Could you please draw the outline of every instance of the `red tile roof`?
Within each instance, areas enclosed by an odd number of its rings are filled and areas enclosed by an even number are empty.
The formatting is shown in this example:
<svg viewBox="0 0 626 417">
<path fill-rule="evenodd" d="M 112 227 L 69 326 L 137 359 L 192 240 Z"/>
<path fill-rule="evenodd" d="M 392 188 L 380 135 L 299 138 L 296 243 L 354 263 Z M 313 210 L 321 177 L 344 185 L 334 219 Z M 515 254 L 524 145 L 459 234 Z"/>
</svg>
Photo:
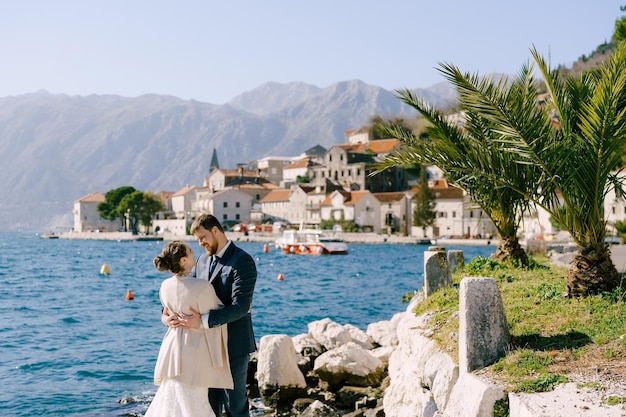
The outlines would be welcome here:
<svg viewBox="0 0 626 417">
<path fill-rule="evenodd" d="M 172 197 L 181 196 L 185 195 L 190 192 L 194 190 L 195 190 L 196 187 L 194 186 L 190 186 L 188 185 L 182 189 L 172 194 Z"/>
<path fill-rule="evenodd" d="M 279 188 L 271 191 L 264 197 L 259 201 L 262 203 L 273 202 L 288 201 L 292 190 Z"/>
<path fill-rule="evenodd" d="M 309 163 L 309 158 L 305 158 L 291 163 L 287 165 L 283 168 L 283 170 L 288 169 L 305 168 L 307 167 Z"/>
<path fill-rule="evenodd" d="M 337 147 L 345 150 L 349 152 L 358 153 L 365 153 L 368 151 L 378 154 L 391 152 L 394 148 L 400 144 L 400 141 L 397 139 L 382 139 L 380 140 L 375 140 L 368 143 L 334 145 L 333 147 Z"/>
<path fill-rule="evenodd" d="M 388 203 L 397 202 L 402 200 L 402 198 L 406 197 L 406 193 L 402 192 L 385 192 L 383 193 L 373 193 L 374 196 L 382 203 Z"/>
<path fill-rule="evenodd" d="M 76 201 L 79 202 L 86 203 L 95 202 L 104 202 L 105 200 L 105 195 L 99 192 L 95 192 L 87 195 Z"/>
</svg>

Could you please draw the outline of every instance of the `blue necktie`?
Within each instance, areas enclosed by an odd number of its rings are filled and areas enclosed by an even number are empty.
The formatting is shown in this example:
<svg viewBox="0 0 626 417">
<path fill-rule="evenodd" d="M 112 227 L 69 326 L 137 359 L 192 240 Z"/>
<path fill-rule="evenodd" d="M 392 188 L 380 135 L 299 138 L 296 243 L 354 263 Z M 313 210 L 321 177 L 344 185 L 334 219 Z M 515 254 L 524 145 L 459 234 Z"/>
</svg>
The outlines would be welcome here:
<svg viewBox="0 0 626 417">
<path fill-rule="evenodd" d="M 212 260 L 210 265 L 209 274 L 209 278 L 211 278 L 219 260 L 219 258 L 217 255 L 213 255 Z"/>
</svg>

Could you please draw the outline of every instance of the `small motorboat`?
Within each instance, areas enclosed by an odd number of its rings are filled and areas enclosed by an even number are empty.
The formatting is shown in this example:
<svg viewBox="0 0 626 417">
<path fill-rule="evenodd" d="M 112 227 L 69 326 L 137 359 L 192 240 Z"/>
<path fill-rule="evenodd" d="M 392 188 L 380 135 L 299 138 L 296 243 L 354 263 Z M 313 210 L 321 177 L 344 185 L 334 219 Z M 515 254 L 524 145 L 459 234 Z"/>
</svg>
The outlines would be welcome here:
<svg viewBox="0 0 626 417">
<path fill-rule="evenodd" d="M 344 254 L 348 254 L 348 246 L 341 238 L 334 234 L 327 234 L 323 231 L 310 229 L 302 230 L 288 230 L 284 231 L 282 237 L 276 240 L 275 246 L 281 249 L 288 254 L 328 255 Z"/>
</svg>

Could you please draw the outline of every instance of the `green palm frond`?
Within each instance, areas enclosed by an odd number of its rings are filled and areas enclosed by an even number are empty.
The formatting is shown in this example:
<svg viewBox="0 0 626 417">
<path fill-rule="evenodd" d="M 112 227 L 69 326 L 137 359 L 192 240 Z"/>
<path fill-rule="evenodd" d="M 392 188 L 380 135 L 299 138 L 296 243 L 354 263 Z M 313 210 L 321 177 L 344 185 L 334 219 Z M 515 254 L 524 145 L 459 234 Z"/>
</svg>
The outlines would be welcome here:
<svg viewBox="0 0 626 417">
<path fill-rule="evenodd" d="M 561 128 L 554 135 L 560 142 L 537 153 L 537 160 L 550 162 L 554 169 L 537 184 L 542 191 L 537 199 L 556 216 L 558 221 L 566 227 L 576 242 L 583 247 L 598 245 L 603 242 L 605 234 L 605 216 L 603 204 L 609 191 L 614 190 L 619 195 L 623 194 L 622 186 L 616 179 L 614 173 L 621 168 L 621 164 L 626 125 L 624 93 L 626 85 L 626 50 L 623 43 L 605 65 L 578 78 L 568 78 L 564 83 L 554 71 L 550 71 L 544 59 L 534 49 L 532 52 L 545 80 L 552 99 L 552 104 L 561 121 Z M 555 202 L 557 193 L 562 199 L 565 209 L 557 213 L 555 205 L 546 202 Z M 543 186 L 549 181 L 557 186 L 553 189 Z M 562 163 L 556 163 L 559 157 Z"/>
<path fill-rule="evenodd" d="M 510 81 L 502 79 L 496 85 L 488 79 L 483 79 L 467 74 L 463 74 L 453 66 L 444 66 L 442 71 L 457 85 L 465 121 L 462 127 L 450 123 L 445 115 L 408 90 L 397 90 L 400 99 L 417 110 L 430 124 L 428 131 L 428 140 L 422 140 L 404 131 L 390 127 L 386 133 L 401 140 L 402 145 L 380 164 L 379 169 L 384 169 L 396 165 L 419 164 L 429 164 L 437 166 L 444 171 L 446 178 L 453 184 L 465 190 L 493 221 L 500 235 L 515 240 L 520 218 L 518 214 L 526 208 L 528 200 L 521 194 L 507 185 L 503 178 L 503 173 L 507 173 L 523 187 L 528 183 L 530 165 L 517 164 L 511 154 L 502 150 L 502 143 L 493 139 L 500 135 L 493 122 L 483 114 L 489 106 L 493 113 L 503 113 L 496 107 L 505 106 L 506 100 L 502 98 L 509 90 Z M 482 94 L 482 100 L 469 100 L 476 94 Z M 474 83 L 479 86 L 473 89 Z"/>
<path fill-rule="evenodd" d="M 488 213 L 495 217 L 494 209 L 485 208 L 490 204 L 505 212 L 504 196 L 510 200 L 517 211 L 526 208 L 531 204 L 541 206 L 569 231 L 577 244 L 586 247 L 602 244 L 604 238 L 605 216 L 603 204 L 608 192 L 614 190 L 618 196 L 624 195 L 622 182 L 614 174 L 621 168 L 626 126 L 626 47 L 621 43 L 606 64 L 577 78 L 563 77 L 555 70 L 551 70 L 536 49 L 530 50 L 547 89 L 547 95 L 540 101 L 538 81 L 534 76 L 534 66 L 524 65 L 516 77 L 496 79 L 462 72 L 452 64 L 440 64 L 440 73 L 457 88 L 461 110 L 466 118 L 463 128 L 447 122 L 446 116 L 429 105 L 409 90 L 397 90 L 399 98 L 422 114 L 430 123 L 429 140 L 422 140 L 404 131 L 390 129 L 389 134 L 401 140 L 402 145 L 378 166 L 381 170 L 395 165 L 412 164 L 433 164 L 441 168 L 452 182 L 466 190 Z"/>
</svg>

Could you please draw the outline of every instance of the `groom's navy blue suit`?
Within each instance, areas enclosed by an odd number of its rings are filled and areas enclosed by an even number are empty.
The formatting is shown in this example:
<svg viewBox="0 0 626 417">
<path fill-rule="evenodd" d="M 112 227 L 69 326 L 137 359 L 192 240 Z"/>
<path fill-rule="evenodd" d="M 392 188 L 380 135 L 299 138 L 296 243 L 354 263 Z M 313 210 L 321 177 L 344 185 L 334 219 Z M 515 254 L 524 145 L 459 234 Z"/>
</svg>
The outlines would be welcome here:
<svg viewBox="0 0 626 417">
<path fill-rule="evenodd" d="M 209 389 L 209 400 L 217 417 L 221 416 L 222 404 L 228 417 L 249 417 L 249 407 L 246 389 L 248 363 L 250 353 L 256 351 L 256 344 L 253 331 L 250 311 L 257 274 L 256 266 L 252 257 L 231 241 L 222 257 L 217 259 L 217 264 L 209 277 L 213 257 L 209 257 L 206 253 L 201 255 L 196 262 L 195 274 L 198 279 L 208 279 L 213 285 L 218 297 L 225 306 L 218 310 L 210 310 L 208 320 L 209 327 L 227 324 L 228 334 L 228 349 L 231 369 L 234 381 L 234 390 Z"/>
</svg>

